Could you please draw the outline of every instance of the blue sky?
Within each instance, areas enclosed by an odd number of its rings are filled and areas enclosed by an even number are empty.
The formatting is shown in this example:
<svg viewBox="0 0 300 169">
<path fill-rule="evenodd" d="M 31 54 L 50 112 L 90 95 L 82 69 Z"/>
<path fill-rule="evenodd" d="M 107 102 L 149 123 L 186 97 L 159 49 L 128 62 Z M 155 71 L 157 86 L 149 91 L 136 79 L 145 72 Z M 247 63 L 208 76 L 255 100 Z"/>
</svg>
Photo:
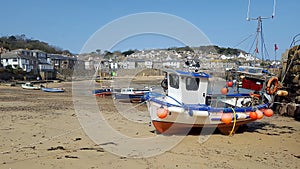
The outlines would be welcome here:
<svg viewBox="0 0 300 169">
<path fill-rule="evenodd" d="M 4 36 L 25 34 L 29 38 L 37 39 L 62 48 L 69 50 L 74 53 L 79 53 L 87 40 L 98 30 L 106 25 L 119 18 L 128 15 L 145 12 L 161 12 L 177 16 L 184 19 L 199 28 L 210 40 L 213 44 L 225 47 L 236 47 L 252 53 L 251 44 L 254 40 L 254 36 L 237 47 L 237 44 L 250 35 L 256 32 L 257 21 L 246 21 L 248 0 L 230 0 L 226 1 L 222 0 L 153 0 L 110 0 L 102 1 L 98 0 L 82 1 L 78 0 L 70 1 L 48 0 L 43 1 L 37 0 L 32 0 L 20 1 L 12 0 L 10 1 L 2 1 L 0 13 L 2 17 L 0 27 L 0 36 Z M 294 35 L 300 33 L 300 23 L 298 20 L 298 12 L 300 4 L 300 0 L 288 0 L 290 1 L 277 0 L 276 14 L 275 19 L 263 20 L 264 36 L 270 60 L 274 58 L 274 43 L 278 44 L 279 49 L 277 52 L 278 58 L 288 48 Z M 164 48 L 178 46 L 183 44 L 171 38 L 155 35 L 147 35 L 143 36 L 130 37 L 111 49 L 123 51 L 130 49 Z M 262 16 L 268 16 L 272 15 L 273 0 L 252 0 L 251 3 L 250 15 L 253 17 Z"/>
</svg>

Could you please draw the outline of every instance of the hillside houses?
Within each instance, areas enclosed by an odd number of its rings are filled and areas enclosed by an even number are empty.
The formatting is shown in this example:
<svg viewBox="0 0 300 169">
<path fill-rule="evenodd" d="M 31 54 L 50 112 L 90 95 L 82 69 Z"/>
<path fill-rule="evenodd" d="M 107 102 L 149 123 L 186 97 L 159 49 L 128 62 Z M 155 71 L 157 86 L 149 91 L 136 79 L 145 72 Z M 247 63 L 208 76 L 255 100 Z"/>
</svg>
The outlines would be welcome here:
<svg viewBox="0 0 300 169">
<path fill-rule="evenodd" d="M 131 65 L 134 65 L 132 62 L 135 61 L 135 69 L 136 68 L 153 68 L 157 69 L 170 68 L 174 68 L 176 69 L 184 67 L 184 62 L 185 58 L 194 59 L 200 60 L 199 61 L 202 69 L 221 68 L 225 68 L 232 67 L 236 64 L 233 62 L 226 62 L 230 59 L 238 56 L 224 56 L 227 58 L 222 57 L 221 58 L 219 54 L 209 53 L 211 54 L 206 54 L 201 51 L 197 50 L 195 52 L 187 51 L 182 51 L 178 52 L 174 50 L 147 50 L 143 51 L 139 51 L 127 56 L 127 63 L 131 63 Z M 128 67 L 121 67 L 125 69 L 130 67 Z M 133 66 L 131 66 L 131 68 L 133 68 Z"/>
<path fill-rule="evenodd" d="M 158 49 L 144 50 L 140 51 L 136 50 L 132 53 L 125 56 L 120 52 L 114 53 L 109 52 L 105 53 L 96 52 L 81 54 L 74 56 L 59 54 L 51 54 L 38 50 L 33 50 L 21 49 L 2 52 L 1 57 L 1 62 L 4 67 L 10 65 L 14 68 L 20 68 L 24 71 L 31 74 L 42 77 L 43 79 L 48 78 L 48 79 L 56 77 L 56 73 L 62 74 L 67 73 L 69 77 L 72 77 L 72 72 L 74 68 L 82 70 L 83 75 L 86 73 L 93 74 L 97 71 L 107 74 L 111 74 L 115 71 L 121 69 L 126 69 L 130 70 L 137 69 L 163 69 L 167 68 L 172 69 L 180 69 L 185 67 L 185 61 L 194 59 L 198 61 L 200 65 L 200 69 L 205 70 L 220 72 L 227 68 L 231 68 L 239 64 L 245 65 L 253 61 L 255 59 L 249 54 L 241 53 L 237 55 L 231 55 L 229 56 L 211 52 L 203 51 L 199 48 L 191 50 L 178 50 L 174 49 Z"/>
<path fill-rule="evenodd" d="M 47 78 L 48 79 L 54 79 L 56 75 L 56 72 L 61 70 L 64 69 L 73 69 L 75 65 L 78 61 L 76 57 L 71 57 L 59 54 L 49 54 L 43 51 L 39 50 L 38 50 L 16 49 L 18 50 L 6 51 L 2 53 L 1 54 L 1 62 L 4 68 L 10 65 L 13 69 L 21 68 L 24 72 L 29 73 L 34 76 L 39 76 L 43 79 Z"/>
<path fill-rule="evenodd" d="M 85 68 L 91 70 L 95 70 L 98 65 L 100 68 L 109 71 L 121 69 L 147 69 L 151 68 L 158 69 L 170 68 L 179 69 L 184 67 L 184 63 L 186 58 L 199 60 L 200 65 L 202 69 L 208 70 L 213 69 L 218 71 L 226 68 L 230 68 L 234 66 L 238 63 L 236 60 L 241 60 L 242 62 L 246 62 L 253 57 L 250 56 L 252 55 L 240 53 L 240 55 L 234 55 L 228 56 L 215 53 L 206 53 L 196 48 L 194 51 L 188 51 L 180 50 L 180 51 L 164 49 L 153 49 L 149 50 L 136 51 L 129 55 L 127 55 L 121 59 L 117 57 L 112 55 L 109 59 L 105 59 L 104 55 L 96 54 L 84 54 L 77 56 L 85 61 Z"/>
</svg>

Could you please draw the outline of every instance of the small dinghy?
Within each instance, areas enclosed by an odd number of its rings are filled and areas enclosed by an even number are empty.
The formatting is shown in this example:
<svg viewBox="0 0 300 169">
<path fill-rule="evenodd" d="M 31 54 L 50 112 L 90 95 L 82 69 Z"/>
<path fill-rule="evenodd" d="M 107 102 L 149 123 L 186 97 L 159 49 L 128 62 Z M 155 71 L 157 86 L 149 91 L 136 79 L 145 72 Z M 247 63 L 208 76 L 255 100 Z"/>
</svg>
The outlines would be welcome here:
<svg viewBox="0 0 300 169">
<path fill-rule="evenodd" d="M 35 90 L 39 90 L 42 89 L 38 86 L 35 86 L 31 83 L 30 82 L 26 83 L 21 85 L 21 87 L 24 89 Z"/>
<path fill-rule="evenodd" d="M 45 87 L 41 88 L 42 91 L 47 92 L 62 92 L 66 91 L 62 88 L 48 88 Z"/>
</svg>

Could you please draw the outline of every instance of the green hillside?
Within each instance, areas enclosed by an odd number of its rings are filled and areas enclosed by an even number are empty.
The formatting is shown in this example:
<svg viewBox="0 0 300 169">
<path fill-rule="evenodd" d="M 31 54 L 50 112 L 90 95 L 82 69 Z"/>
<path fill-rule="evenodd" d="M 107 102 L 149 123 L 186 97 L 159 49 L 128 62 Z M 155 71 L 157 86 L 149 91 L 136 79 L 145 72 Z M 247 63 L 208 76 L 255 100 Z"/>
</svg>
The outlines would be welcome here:
<svg viewBox="0 0 300 169">
<path fill-rule="evenodd" d="M 71 54 L 68 50 L 64 50 L 58 47 L 55 47 L 48 44 L 48 43 L 33 39 L 31 39 L 27 38 L 24 34 L 22 35 L 16 35 L 6 36 L 0 37 L 0 47 L 3 47 L 10 50 L 21 49 L 37 50 L 41 50 L 47 53 L 62 54 Z"/>
</svg>

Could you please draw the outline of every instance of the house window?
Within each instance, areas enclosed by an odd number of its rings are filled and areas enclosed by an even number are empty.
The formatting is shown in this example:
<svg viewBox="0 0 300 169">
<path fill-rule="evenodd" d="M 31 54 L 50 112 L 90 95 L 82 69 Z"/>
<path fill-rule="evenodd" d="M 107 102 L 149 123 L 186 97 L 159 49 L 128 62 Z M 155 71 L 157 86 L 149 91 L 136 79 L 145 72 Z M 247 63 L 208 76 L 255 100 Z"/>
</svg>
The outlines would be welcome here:
<svg viewBox="0 0 300 169">
<path fill-rule="evenodd" d="M 200 79 L 199 78 L 195 78 L 187 77 L 186 80 L 186 90 L 190 90 L 194 91 L 198 90 L 199 86 Z"/>
<path fill-rule="evenodd" d="M 15 58 L 13 58 L 13 62 L 17 62 L 17 59 Z"/>
<path fill-rule="evenodd" d="M 179 76 L 175 74 L 171 74 L 169 75 L 170 87 L 177 89 L 179 89 Z"/>
</svg>

